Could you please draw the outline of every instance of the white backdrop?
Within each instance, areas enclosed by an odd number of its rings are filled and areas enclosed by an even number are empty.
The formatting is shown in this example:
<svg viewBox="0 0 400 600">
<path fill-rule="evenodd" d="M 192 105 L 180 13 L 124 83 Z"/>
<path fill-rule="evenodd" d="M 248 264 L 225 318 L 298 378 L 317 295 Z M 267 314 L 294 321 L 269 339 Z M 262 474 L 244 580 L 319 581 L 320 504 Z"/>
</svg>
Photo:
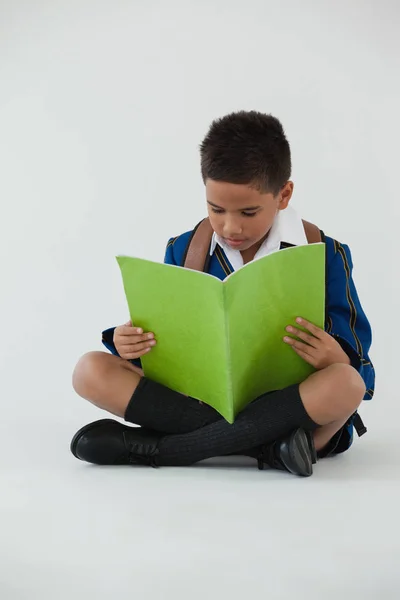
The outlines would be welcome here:
<svg viewBox="0 0 400 600">
<path fill-rule="evenodd" d="M 212 119 L 238 109 L 268 111 L 281 119 L 291 144 L 295 187 L 293 204 L 303 217 L 319 225 L 326 233 L 350 245 L 355 265 L 354 275 L 362 302 L 372 324 L 375 337 L 371 354 L 377 372 L 377 396 L 363 412 L 371 432 L 370 441 L 384 438 L 385 426 L 396 429 L 400 417 L 397 376 L 398 316 L 398 156 L 400 89 L 399 4 L 394 0 L 289 1 L 255 0 L 122 1 L 0 0 L 0 63 L 1 335 L 1 422 L 3 455 L 44 465 L 49 455 L 60 455 L 61 465 L 69 465 L 68 442 L 76 428 L 102 414 L 73 395 L 70 373 L 80 354 L 100 347 L 101 329 L 126 321 L 127 311 L 115 255 L 121 252 L 162 260 L 167 239 L 191 228 L 205 215 L 204 192 L 200 176 L 198 146 Z M 13 435 L 22 427 L 24 440 Z"/>
<path fill-rule="evenodd" d="M 1 2 L 0 117 L 2 292 L 1 296 L 2 332 L 1 360 L 8 410 L 19 416 L 53 418 L 82 410 L 71 395 L 70 373 L 79 354 L 98 347 L 102 328 L 125 321 L 127 312 L 115 256 L 119 251 L 162 260 L 167 238 L 192 228 L 205 212 L 203 185 L 200 178 L 198 146 L 212 119 L 236 109 L 255 109 L 272 113 L 282 120 L 292 146 L 295 189 L 293 204 L 301 214 L 352 248 L 359 294 L 374 328 L 373 358 L 377 369 L 377 395 L 382 403 L 397 387 L 389 365 L 395 366 L 395 276 L 398 252 L 396 241 L 398 207 L 397 188 L 400 43 L 396 31 L 396 2 L 280 2 L 202 2 L 9 2 Z"/>
</svg>

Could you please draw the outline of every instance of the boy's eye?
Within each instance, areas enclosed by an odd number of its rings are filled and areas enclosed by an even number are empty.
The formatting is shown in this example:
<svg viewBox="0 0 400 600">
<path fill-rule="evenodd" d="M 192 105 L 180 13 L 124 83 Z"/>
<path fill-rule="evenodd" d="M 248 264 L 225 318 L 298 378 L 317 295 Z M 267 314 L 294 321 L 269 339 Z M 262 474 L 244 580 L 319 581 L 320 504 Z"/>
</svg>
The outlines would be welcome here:
<svg viewBox="0 0 400 600">
<path fill-rule="evenodd" d="M 256 215 L 258 213 L 254 212 L 250 212 L 242 211 L 242 215 L 248 217 L 252 217 Z M 211 208 L 212 212 L 217 214 L 221 214 L 225 211 L 222 209 Z"/>
</svg>

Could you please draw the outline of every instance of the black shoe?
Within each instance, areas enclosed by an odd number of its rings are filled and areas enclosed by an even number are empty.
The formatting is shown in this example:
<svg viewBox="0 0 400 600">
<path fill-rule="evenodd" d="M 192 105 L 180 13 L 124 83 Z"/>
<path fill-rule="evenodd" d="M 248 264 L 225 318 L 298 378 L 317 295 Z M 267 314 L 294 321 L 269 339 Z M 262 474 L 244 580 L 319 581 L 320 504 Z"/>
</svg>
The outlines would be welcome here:
<svg viewBox="0 0 400 600">
<path fill-rule="evenodd" d="M 288 471 L 293 474 L 305 477 L 311 476 L 313 472 L 313 466 L 317 461 L 317 455 L 314 444 L 312 433 L 301 429 L 296 429 L 286 437 L 275 442 L 273 444 L 262 446 L 261 451 L 258 457 L 258 468 L 263 470 L 265 463 L 272 468 Z"/>
<path fill-rule="evenodd" d="M 88 462 L 100 465 L 150 465 L 154 467 L 158 467 L 158 444 L 162 435 L 146 429 L 126 426 L 114 420 L 106 419 L 91 423 L 80 429 L 73 437 L 70 447 L 71 451 L 76 458 Z"/>
</svg>

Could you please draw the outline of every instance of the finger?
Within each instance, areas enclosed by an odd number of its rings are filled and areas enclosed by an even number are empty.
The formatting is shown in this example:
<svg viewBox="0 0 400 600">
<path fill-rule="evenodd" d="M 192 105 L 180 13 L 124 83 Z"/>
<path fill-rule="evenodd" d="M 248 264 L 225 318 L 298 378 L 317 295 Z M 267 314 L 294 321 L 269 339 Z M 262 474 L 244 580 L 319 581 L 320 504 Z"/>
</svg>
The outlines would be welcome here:
<svg viewBox="0 0 400 600">
<path fill-rule="evenodd" d="M 320 342 L 320 340 L 306 332 L 303 331 L 292 326 L 287 326 L 286 331 L 299 338 L 309 345 L 317 349 Z"/>
<path fill-rule="evenodd" d="M 313 336 L 319 339 L 320 339 L 325 335 L 325 331 L 308 321 L 300 317 L 298 317 L 297 319 L 296 317 L 296 322 L 304 328 L 308 330 Z"/>
<path fill-rule="evenodd" d="M 316 366 L 316 363 L 315 358 L 305 352 L 304 352 L 300 349 L 293 346 L 292 345 L 293 350 L 304 360 L 309 364 L 314 367 Z"/>
<path fill-rule="evenodd" d="M 122 358 L 127 360 L 131 360 L 139 358 L 144 355 L 148 353 L 152 350 L 152 348 L 148 348 L 139 352 L 125 353 L 121 356 Z"/>
<path fill-rule="evenodd" d="M 142 342 L 155 339 L 154 338 L 154 334 L 152 333 L 148 333 L 141 335 L 134 334 L 132 333 L 133 334 L 121 336 L 121 338 L 120 345 L 123 346 L 136 344 Z"/>
<path fill-rule="evenodd" d="M 313 354 L 311 353 L 316 349 L 311 346 L 300 341 L 294 339 L 286 335 L 283 339 L 284 342 L 289 345 L 293 348 L 297 349 L 309 355 Z"/>
<path fill-rule="evenodd" d="M 124 353 L 132 353 L 139 352 L 147 348 L 151 348 L 155 346 L 157 341 L 153 340 L 135 344 L 122 345 L 121 348 L 122 349 Z"/>
<path fill-rule="evenodd" d="M 150 339 L 154 337 L 154 335 L 152 332 L 148 332 L 144 333 L 142 328 L 130 327 L 126 326 L 122 326 L 120 330 L 118 333 L 119 335 L 128 337 L 129 336 L 140 336 L 140 339 Z"/>
<path fill-rule="evenodd" d="M 120 336 L 121 335 L 143 334 L 143 332 L 142 328 L 132 327 L 134 326 L 126 324 L 117 329 L 119 329 Z"/>
</svg>

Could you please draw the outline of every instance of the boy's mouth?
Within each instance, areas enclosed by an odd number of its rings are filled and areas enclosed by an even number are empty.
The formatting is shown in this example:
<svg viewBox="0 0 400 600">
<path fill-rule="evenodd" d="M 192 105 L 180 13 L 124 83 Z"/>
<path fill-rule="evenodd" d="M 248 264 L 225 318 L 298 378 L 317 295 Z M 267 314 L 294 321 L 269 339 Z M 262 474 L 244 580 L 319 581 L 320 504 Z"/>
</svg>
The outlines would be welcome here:
<svg viewBox="0 0 400 600">
<path fill-rule="evenodd" d="M 237 247 L 242 246 L 245 242 L 247 240 L 243 239 L 239 240 L 237 239 L 233 239 L 225 238 L 226 243 L 232 247 L 236 248 Z"/>
</svg>

